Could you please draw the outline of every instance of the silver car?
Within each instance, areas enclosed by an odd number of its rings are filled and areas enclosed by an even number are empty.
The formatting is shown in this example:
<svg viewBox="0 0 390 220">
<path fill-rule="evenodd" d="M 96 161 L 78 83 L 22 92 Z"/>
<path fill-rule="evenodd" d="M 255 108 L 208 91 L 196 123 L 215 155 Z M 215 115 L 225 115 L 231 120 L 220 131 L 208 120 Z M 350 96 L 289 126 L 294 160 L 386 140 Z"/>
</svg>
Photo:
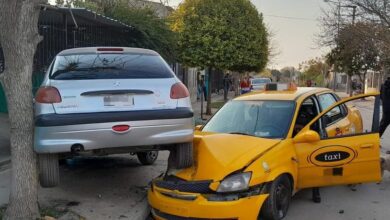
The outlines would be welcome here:
<svg viewBox="0 0 390 220">
<path fill-rule="evenodd" d="M 272 82 L 270 78 L 252 78 L 251 81 L 252 90 L 261 90 L 265 89 L 265 85 Z"/>
<path fill-rule="evenodd" d="M 35 139 L 34 148 L 39 157 L 40 177 L 41 185 L 45 187 L 53 187 L 59 183 L 59 175 L 58 160 L 59 156 L 71 157 L 77 155 L 104 155 L 122 153 L 128 153 L 137 154 L 139 161 L 146 165 L 151 164 L 156 160 L 159 150 L 171 150 L 169 162 L 177 168 L 190 167 L 192 163 L 193 113 L 188 91 L 184 84 L 177 78 L 164 60 L 155 52 L 150 50 L 133 48 L 122 48 L 92 47 L 64 50 L 57 55 L 49 68 L 42 84 L 35 97 Z"/>
</svg>

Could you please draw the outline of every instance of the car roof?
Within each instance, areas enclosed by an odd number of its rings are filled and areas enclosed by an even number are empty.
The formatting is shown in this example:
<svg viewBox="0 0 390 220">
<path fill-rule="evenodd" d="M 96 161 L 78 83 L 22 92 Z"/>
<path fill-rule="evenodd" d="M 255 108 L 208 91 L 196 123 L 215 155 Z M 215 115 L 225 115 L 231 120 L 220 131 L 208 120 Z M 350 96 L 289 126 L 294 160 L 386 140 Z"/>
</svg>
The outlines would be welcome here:
<svg viewBox="0 0 390 220">
<path fill-rule="evenodd" d="M 240 96 L 234 99 L 235 100 L 242 100 L 247 101 L 252 100 L 289 100 L 294 101 L 301 97 L 304 98 L 313 94 L 327 92 L 331 92 L 331 90 L 326 88 L 308 87 L 299 87 L 295 90 L 291 91 L 267 91 L 263 90 L 251 92 Z"/>
<path fill-rule="evenodd" d="M 81 54 L 96 54 L 98 49 L 98 48 L 102 48 L 123 49 L 123 53 L 132 53 L 150 55 L 159 55 L 158 53 L 152 50 L 140 48 L 122 47 L 80 47 L 82 48 L 77 48 L 67 49 L 62 51 L 57 55 L 60 56 L 68 55 Z"/>
</svg>

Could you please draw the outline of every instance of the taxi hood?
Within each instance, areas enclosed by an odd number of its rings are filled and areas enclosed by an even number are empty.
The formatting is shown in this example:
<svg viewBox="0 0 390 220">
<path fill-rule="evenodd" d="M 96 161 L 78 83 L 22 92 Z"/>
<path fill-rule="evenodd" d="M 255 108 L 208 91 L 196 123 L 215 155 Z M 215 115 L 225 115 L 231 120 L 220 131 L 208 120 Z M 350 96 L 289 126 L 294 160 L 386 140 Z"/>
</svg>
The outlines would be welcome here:
<svg viewBox="0 0 390 220">
<path fill-rule="evenodd" d="M 229 134 L 220 134 L 199 132 L 195 134 L 194 141 L 194 164 L 192 167 L 178 171 L 175 175 L 180 178 L 189 181 L 208 180 L 219 181 L 224 179 L 228 175 L 244 168 L 250 164 L 268 150 L 277 145 L 281 140 L 267 139 L 249 136 Z"/>
</svg>

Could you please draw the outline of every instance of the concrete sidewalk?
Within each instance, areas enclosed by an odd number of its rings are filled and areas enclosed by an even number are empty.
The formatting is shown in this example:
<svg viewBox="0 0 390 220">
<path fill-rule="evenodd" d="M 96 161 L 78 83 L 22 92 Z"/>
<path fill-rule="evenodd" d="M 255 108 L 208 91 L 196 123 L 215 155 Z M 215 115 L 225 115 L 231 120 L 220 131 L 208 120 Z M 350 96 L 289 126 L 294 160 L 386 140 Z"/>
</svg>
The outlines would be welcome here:
<svg viewBox="0 0 390 220">
<path fill-rule="evenodd" d="M 10 162 L 10 152 L 9 133 L 9 126 L 8 115 L 3 113 L 0 113 L 0 167 Z"/>
</svg>

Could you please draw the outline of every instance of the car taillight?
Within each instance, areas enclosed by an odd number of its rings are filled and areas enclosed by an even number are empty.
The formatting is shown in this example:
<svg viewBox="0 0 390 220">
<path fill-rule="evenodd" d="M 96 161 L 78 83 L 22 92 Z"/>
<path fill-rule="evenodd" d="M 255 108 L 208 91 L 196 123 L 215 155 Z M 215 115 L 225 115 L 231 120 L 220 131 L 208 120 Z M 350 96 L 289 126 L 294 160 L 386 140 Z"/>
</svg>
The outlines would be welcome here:
<svg viewBox="0 0 390 220">
<path fill-rule="evenodd" d="M 180 82 L 175 84 L 171 87 L 171 90 L 170 95 L 171 99 L 179 99 L 189 97 L 189 92 L 187 88 L 183 83 Z"/>
<path fill-rule="evenodd" d="M 56 103 L 61 103 L 62 100 L 59 92 L 57 88 L 49 86 L 45 87 L 43 87 L 39 88 L 36 94 L 35 99 L 36 102 L 39 103 L 51 104 Z"/>
</svg>

